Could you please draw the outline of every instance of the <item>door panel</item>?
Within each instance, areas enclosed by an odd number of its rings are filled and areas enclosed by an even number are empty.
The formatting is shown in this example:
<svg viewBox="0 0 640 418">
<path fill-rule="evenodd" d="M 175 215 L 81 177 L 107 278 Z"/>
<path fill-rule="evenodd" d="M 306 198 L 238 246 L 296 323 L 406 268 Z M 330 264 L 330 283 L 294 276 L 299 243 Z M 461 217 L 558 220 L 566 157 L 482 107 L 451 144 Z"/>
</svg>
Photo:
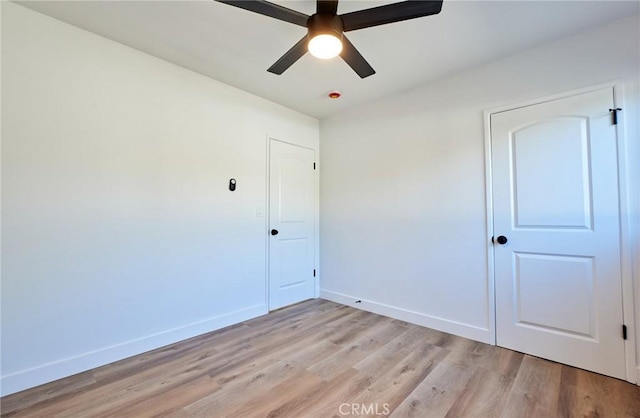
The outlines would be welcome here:
<svg viewBox="0 0 640 418">
<path fill-rule="evenodd" d="M 612 88 L 595 91 L 491 115 L 494 210 L 494 233 L 509 238 L 505 245 L 495 244 L 496 332 L 498 345 L 611 376 L 625 378 L 624 342 L 620 333 L 623 321 L 619 239 L 620 233 L 618 194 L 616 130 L 608 109 L 614 107 Z"/>
<path fill-rule="evenodd" d="M 315 205 L 315 176 L 313 167 L 314 151 L 309 149 L 274 140 L 270 140 L 270 229 L 279 232 L 275 235 L 270 235 L 269 288 L 269 308 L 274 309 L 315 297 L 314 263 Z"/>
<path fill-rule="evenodd" d="M 515 278 L 516 290 L 515 288 L 517 324 L 557 331 L 557 332 L 594 338 L 595 327 L 593 320 L 594 305 L 593 282 L 593 258 L 547 254 L 514 253 L 516 265 Z M 557 307 L 549 310 L 550 306 Z M 556 280 L 559 276 L 563 280 Z"/>
<path fill-rule="evenodd" d="M 564 117 L 528 126 L 513 133 L 511 138 L 512 158 L 512 170 L 514 177 L 513 190 L 515 226 L 521 228 L 590 228 L 590 174 L 586 118 L 570 118 Z M 565 173 L 558 177 L 556 173 Z"/>
</svg>

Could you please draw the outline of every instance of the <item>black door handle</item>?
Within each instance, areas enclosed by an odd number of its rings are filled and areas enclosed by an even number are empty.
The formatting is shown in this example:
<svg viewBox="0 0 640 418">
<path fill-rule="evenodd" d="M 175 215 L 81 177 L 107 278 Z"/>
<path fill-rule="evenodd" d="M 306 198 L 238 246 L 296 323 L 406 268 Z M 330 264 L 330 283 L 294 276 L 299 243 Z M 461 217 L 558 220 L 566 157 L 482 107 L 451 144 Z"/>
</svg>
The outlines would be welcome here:
<svg viewBox="0 0 640 418">
<path fill-rule="evenodd" d="M 503 245 L 507 243 L 508 241 L 507 237 L 500 235 L 502 236 L 498 236 L 497 239 L 496 239 L 499 244 Z"/>
<path fill-rule="evenodd" d="M 271 231 L 271 235 L 275 236 L 276 235 L 280 232 L 279 231 L 275 229 L 272 229 Z"/>
</svg>

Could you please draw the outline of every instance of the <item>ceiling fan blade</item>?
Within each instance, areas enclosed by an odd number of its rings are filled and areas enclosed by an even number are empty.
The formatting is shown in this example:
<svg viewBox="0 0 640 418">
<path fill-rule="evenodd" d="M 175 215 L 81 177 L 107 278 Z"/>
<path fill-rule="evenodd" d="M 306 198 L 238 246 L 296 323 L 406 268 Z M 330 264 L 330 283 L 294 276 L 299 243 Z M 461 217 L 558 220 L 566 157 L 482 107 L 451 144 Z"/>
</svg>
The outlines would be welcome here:
<svg viewBox="0 0 640 418">
<path fill-rule="evenodd" d="M 294 10 L 266 1 L 256 0 L 216 0 L 216 1 L 243 9 L 280 20 L 301 26 L 306 27 L 309 16 L 303 14 Z"/>
<path fill-rule="evenodd" d="M 365 78 L 371 75 L 375 74 L 375 71 L 370 65 L 358 51 L 352 43 L 343 35 L 343 47 L 342 51 L 340 55 L 343 59 L 361 78 Z"/>
<path fill-rule="evenodd" d="M 345 32 L 360 29 L 427 16 L 440 13 L 442 6 L 442 0 L 434 1 L 412 0 L 372 8 L 339 15 L 343 20 Z"/>
<path fill-rule="evenodd" d="M 317 0 L 317 13 L 320 13 L 337 14 L 338 0 Z"/>
<path fill-rule="evenodd" d="M 279 75 L 280 75 L 292 65 L 307 52 L 307 37 L 305 36 L 289 50 L 277 61 L 266 71 Z"/>
</svg>

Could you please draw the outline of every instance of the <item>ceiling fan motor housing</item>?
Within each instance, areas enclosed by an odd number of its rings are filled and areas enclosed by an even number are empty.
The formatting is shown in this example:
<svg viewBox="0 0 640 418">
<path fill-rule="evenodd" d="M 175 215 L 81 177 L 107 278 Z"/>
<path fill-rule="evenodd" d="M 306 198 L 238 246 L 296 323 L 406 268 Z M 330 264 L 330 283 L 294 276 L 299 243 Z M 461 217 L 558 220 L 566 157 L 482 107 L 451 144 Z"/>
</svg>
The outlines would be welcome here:
<svg viewBox="0 0 640 418">
<path fill-rule="evenodd" d="M 317 13 L 311 16 L 310 16 L 307 22 L 308 31 L 307 38 L 308 41 L 314 38 L 315 36 L 325 34 L 334 36 L 342 42 L 344 27 L 342 19 L 338 15 L 327 13 Z"/>
</svg>

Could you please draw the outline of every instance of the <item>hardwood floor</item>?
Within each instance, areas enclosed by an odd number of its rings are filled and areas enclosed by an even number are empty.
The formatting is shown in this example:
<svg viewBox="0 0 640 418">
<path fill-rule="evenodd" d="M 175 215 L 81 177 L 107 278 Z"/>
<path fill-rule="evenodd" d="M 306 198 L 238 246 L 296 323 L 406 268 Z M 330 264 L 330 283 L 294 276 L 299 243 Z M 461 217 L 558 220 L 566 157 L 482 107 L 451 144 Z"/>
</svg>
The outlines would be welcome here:
<svg viewBox="0 0 640 418">
<path fill-rule="evenodd" d="M 381 416 L 410 417 L 640 417 L 640 388 L 628 383 L 497 347 L 484 344 L 322 300 L 312 300 L 277 311 L 268 315 L 3 398 L 0 408 L 3 417 L 311 417 Z"/>
</svg>

